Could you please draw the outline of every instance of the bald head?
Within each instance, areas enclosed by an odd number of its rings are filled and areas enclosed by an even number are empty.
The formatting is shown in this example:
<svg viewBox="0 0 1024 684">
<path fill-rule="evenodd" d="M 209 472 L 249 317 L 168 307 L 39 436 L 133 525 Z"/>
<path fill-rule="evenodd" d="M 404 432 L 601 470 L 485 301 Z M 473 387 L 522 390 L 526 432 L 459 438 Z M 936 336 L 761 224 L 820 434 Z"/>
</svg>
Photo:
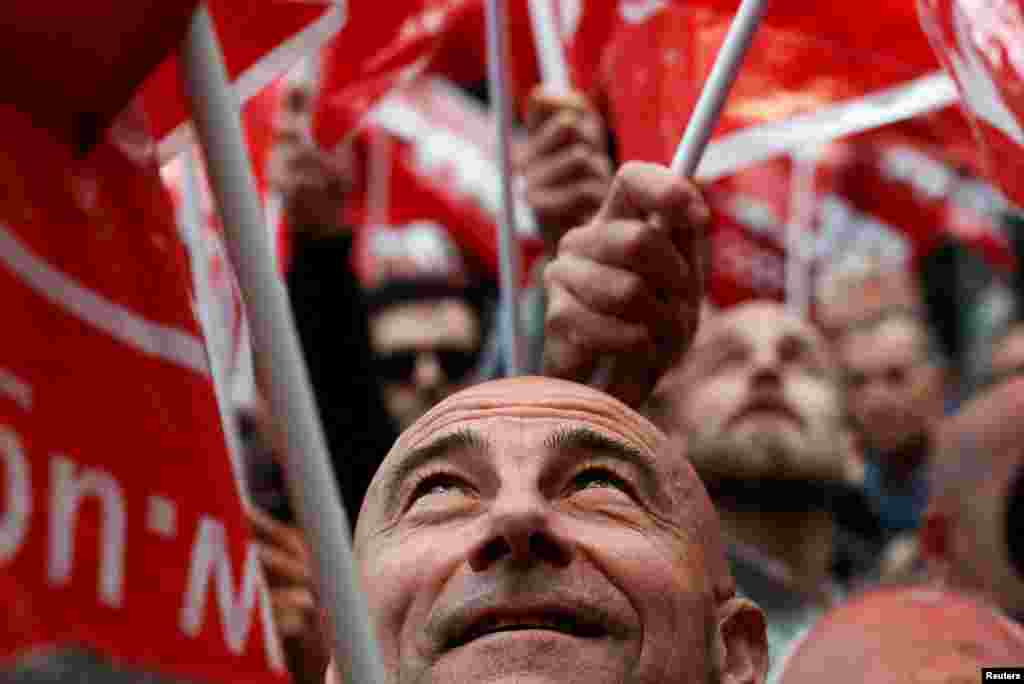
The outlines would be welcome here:
<svg viewBox="0 0 1024 684">
<path fill-rule="evenodd" d="M 1021 549 L 1024 484 L 1024 425 L 1020 418 L 1024 413 L 1024 378 L 1015 378 L 992 388 L 965 405 L 959 414 L 946 420 L 939 429 L 935 459 L 933 493 L 922 536 L 923 550 L 934 572 L 954 586 L 981 593 L 1010 613 L 1024 618 L 1024 553 Z"/>
<path fill-rule="evenodd" d="M 498 421 L 510 425 L 547 422 L 552 428 L 573 426 L 581 436 L 590 432 L 607 440 L 605 446 L 629 455 L 649 472 L 652 488 L 665 507 L 664 512 L 681 531 L 699 538 L 701 546 L 708 549 L 709 561 L 721 554 L 717 516 L 698 477 L 687 460 L 673 455 L 663 432 L 644 417 L 612 396 L 581 384 L 545 377 L 522 377 L 483 383 L 458 393 L 441 402 L 403 433 L 381 465 L 365 499 L 356 536 L 356 554 L 360 549 L 362 540 L 387 514 L 402 480 L 409 477 L 409 464 L 421 465 L 425 454 L 438 455 L 437 444 L 443 447 L 442 454 L 471 446 L 479 425 Z M 723 562 L 714 569 L 723 592 L 729 592 L 727 565 Z M 479 439 L 481 448 L 493 446 Z"/>
<path fill-rule="evenodd" d="M 820 682 L 825 672 L 831 684 L 891 683 L 954 684 L 979 681 L 981 667 L 1019 666 L 1024 647 L 1024 634 L 1019 626 L 1008 621 L 982 602 L 961 595 L 924 587 L 893 587 L 875 590 L 851 600 L 819 621 L 785 664 L 780 684 L 810 684 Z"/>
<path fill-rule="evenodd" d="M 356 536 L 356 553 L 376 618 L 387 670 L 399 681 L 425 678 L 433 681 L 537 678 L 563 682 L 586 679 L 619 682 L 638 677 L 646 681 L 704 680 L 722 665 L 720 620 L 750 626 L 737 631 L 754 644 L 743 649 L 756 656 L 760 615 L 754 606 L 735 598 L 719 537 L 717 519 L 702 485 L 685 459 L 674 458 L 664 435 L 643 417 L 610 396 L 581 385 L 547 378 L 519 378 L 476 385 L 443 401 L 405 431 L 383 463 L 366 497 Z"/>
</svg>

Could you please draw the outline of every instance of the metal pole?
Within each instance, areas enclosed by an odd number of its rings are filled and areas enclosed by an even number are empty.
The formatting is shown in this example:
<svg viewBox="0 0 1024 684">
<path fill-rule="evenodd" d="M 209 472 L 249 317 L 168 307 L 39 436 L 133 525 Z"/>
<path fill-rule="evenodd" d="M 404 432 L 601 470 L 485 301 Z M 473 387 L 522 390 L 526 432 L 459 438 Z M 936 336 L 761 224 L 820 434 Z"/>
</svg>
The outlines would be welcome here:
<svg viewBox="0 0 1024 684">
<path fill-rule="evenodd" d="M 495 112 L 502 191 L 502 205 L 499 221 L 500 280 L 501 292 L 500 314 L 502 318 L 500 331 L 508 375 L 514 376 L 523 372 L 519 312 L 520 257 L 519 246 L 514 233 L 516 224 L 511 157 L 511 107 L 506 80 L 507 70 L 507 13 L 506 0 L 487 0 L 487 13 L 488 78 L 490 99 Z"/>
<path fill-rule="evenodd" d="M 185 87 L 202 146 L 205 152 L 213 189 L 227 233 L 229 251 L 243 291 L 253 329 L 258 367 L 267 382 L 273 413 L 281 418 L 286 440 L 286 463 L 289 485 L 314 555 L 320 597 L 328 611 L 335 654 L 348 666 L 352 681 L 361 684 L 383 684 L 385 677 L 369 618 L 368 604 L 361 589 L 351 553 L 349 525 L 339 497 L 282 280 L 275 269 L 240 122 L 239 104 L 230 90 L 224 62 L 208 11 L 202 4 L 197 10 L 182 49 Z"/>
<path fill-rule="evenodd" d="M 711 73 L 702 91 L 694 112 L 672 162 L 672 170 L 683 177 L 692 177 L 716 126 L 722 109 L 748 49 L 752 42 L 769 0 L 743 0 L 738 13 L 731 25 L 725 41 L 717 56 Z"/>
</svg>

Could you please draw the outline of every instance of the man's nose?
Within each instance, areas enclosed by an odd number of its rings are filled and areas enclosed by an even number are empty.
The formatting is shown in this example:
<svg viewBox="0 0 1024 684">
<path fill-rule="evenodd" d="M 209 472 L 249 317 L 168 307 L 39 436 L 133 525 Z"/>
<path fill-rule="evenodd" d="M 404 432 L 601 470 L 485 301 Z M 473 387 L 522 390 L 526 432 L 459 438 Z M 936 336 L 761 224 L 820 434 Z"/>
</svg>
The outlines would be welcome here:
<svg viewBox="0 0 1024 684">
<path fill-rule="evenodd" d="M 422 352 L 417 357 L 415 369 L 415 382 L 418 387 L 433 387 L 442 384 L 445 378 L 444 374 L 437 357 L 433 352 Z"/>
<path fill-rule="evenodd" d="M 568 565 L 572 556 L 571 544 L 552 528 L 551 521 L 552 511 L 539 493 L 523 491 L 499 496 L 487 517 L 485 533 L 470 551 L 468 562 L 475 572 L 484 572 L 498 562 L 505 561 L 517 564 L 548 563 L 561 567 Z"/>
<path fill-rule="evenodd" d="M 780 390 L 782 385 L 781 366 L 780 358 L 773 354 L 762 354 L 754 359 L 754 366 L 750 378 L 751 384 L 753 389 L 759 391 L 776 391 Z"/>
</svg>

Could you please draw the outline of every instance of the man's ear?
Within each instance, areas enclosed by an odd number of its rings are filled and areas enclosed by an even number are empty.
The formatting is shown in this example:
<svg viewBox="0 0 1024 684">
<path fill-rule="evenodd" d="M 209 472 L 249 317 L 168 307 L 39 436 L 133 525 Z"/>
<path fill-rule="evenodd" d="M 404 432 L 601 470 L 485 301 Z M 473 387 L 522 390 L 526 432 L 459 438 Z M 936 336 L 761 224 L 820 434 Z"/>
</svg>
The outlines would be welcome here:
<svg viewBox="0 0 1024 684">
<path fill-rule="evenodd" d="M 766 622 L 763 612 L 757 605 L 745 598 L 734 597 L 721 605 L 718 611 L 718 629 L 715 647 L 720 684 L 764 684 L 767 675 L 769 664 Z"/>
</svg>

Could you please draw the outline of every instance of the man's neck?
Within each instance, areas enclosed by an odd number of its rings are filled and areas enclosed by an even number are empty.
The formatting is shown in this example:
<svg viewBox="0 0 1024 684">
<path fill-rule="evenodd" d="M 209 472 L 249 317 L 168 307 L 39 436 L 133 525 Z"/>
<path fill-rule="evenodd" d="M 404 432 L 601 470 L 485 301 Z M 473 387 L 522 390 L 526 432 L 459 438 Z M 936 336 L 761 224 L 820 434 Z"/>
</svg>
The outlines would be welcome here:
<svg viewBox="0 0 1024 684">
<path fill-rule="evenodd" d="M 908 482 L 916 471 L 927 459 L 930 445 L 930 441 L 927 434 L 923 433 L 897 448 L 888 452 L 882 452 L 877 454 L 878 463 L 882 473 L 883 480 L 887 486 L 900 486 Z"/>
<path fill-rule="evenodd" d="M 829 571 L 833 545 L 833 522 L 831 514 L 825 511 L 805 512 L 774 512 L 725 510 L 720 508 L 719 513 L 726 538 L 751 549 L 770 560 L 781 564 L 788 574 L 786 581 L 792 584 L 792 588 L 801 592 L 827 608 L 830 598 L 825 588 L 829 580 Z"/>
</svg>

